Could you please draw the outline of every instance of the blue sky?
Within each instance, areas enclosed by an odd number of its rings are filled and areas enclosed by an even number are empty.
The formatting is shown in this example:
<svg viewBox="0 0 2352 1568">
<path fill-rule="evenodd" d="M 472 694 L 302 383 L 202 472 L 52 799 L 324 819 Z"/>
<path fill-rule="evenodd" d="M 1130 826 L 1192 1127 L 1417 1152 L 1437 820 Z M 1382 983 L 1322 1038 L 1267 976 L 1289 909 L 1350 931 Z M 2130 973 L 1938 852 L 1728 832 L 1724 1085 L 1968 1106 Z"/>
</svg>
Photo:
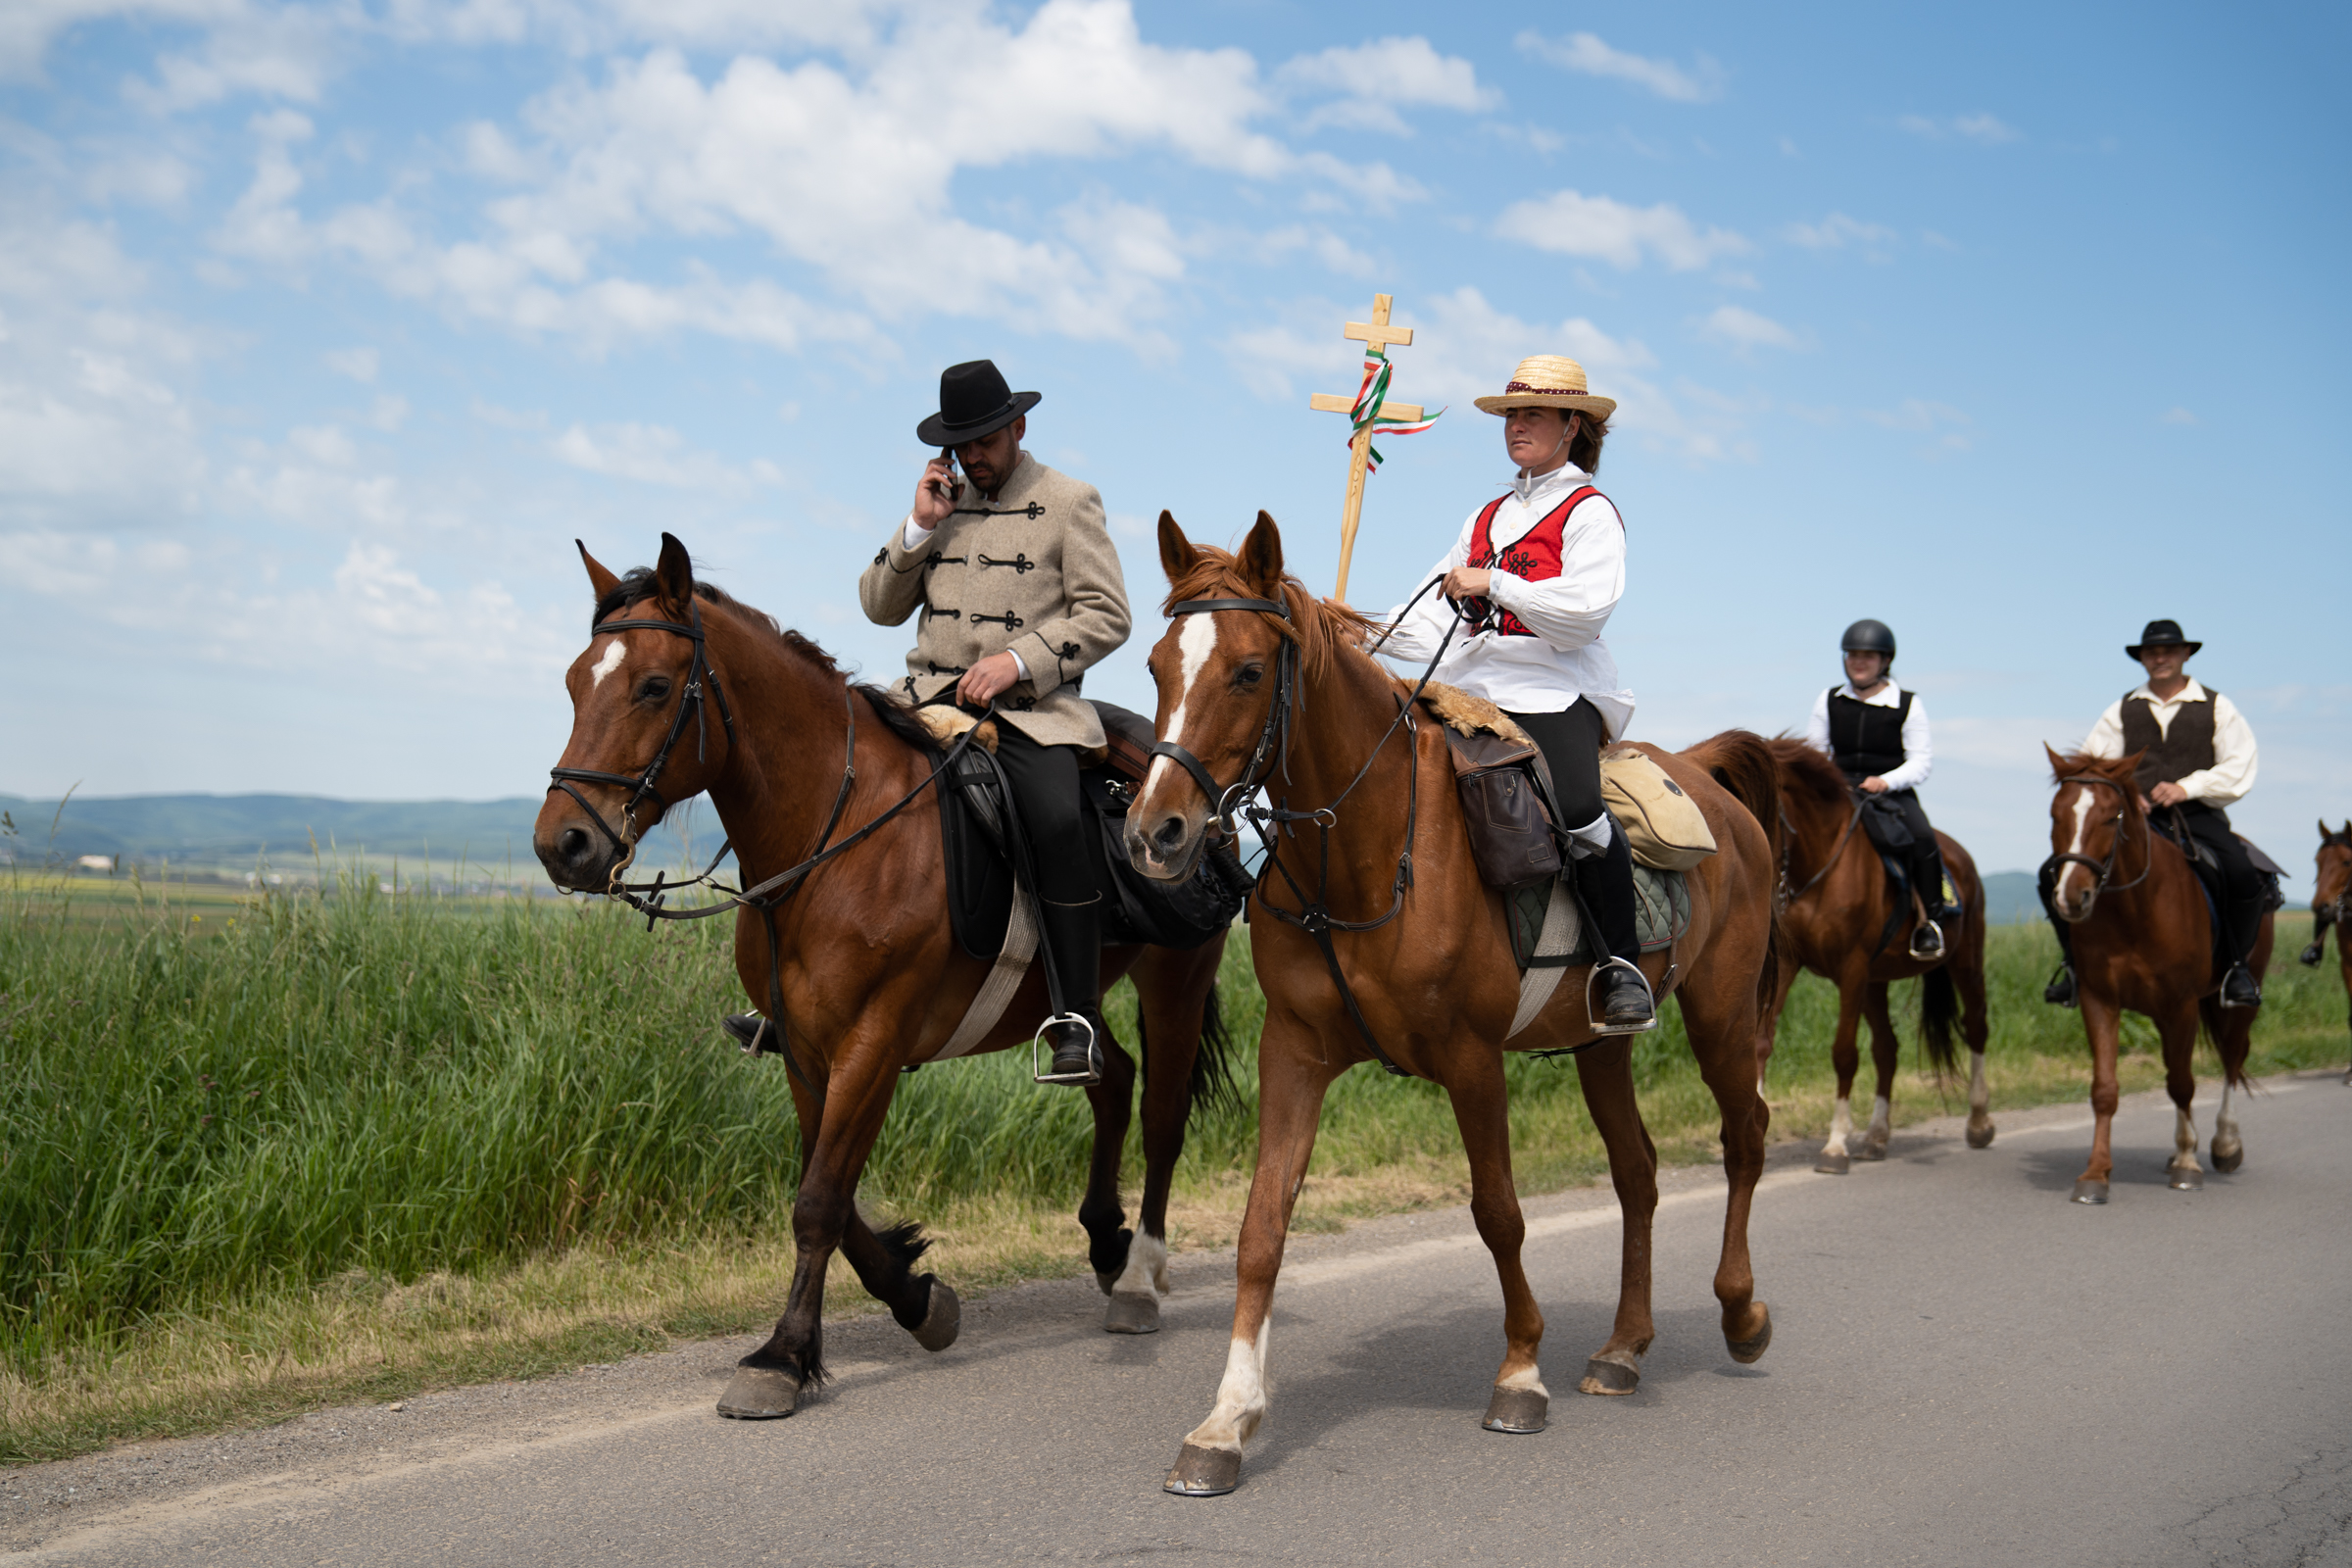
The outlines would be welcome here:
<svg viewBox="0 0 2352 1568">
<path fill-rule="evenodd" d="M 533 794 L 568 729 L 560 673 L 586 636 L 575 534 L 614 566 L 649 561 L 667 527 L 727 586 L 882 677 L 898 669 L 908 634 L 858 619 L 854 578 L 908 501 L 941 366 L 984 354 L 1044 395 L 1029 445 L 1103 491 L 1139 607 L 1161 592 L 1148 525 L 1163 506 L 1211 540 L 1272 511 L 1308 581 L 1330 586 L 1346 451 L 1308 393 L 1352 391 L 1356 361 L 1338 330 L 1385 290 L 1420 340 L 1397 353 L 1396 396 L 1453 410 L 1372 479 L 1351 597 L 1384 607 L 1508 476 L 1495 422 L 1467 405 L 1528 353 L 1571 353 L 1623 407 L 1601 478 L 1629 520 L 1630 588 L 1609 633 L 1649 740 L 1799 725 L 1852 617 L 1889 619 L 1937 725 L 1931 810 L 1990 867 L 2030 866 L 2047 851 L 2042 739 L 2070 745 L 2135 676 L 2119 650 L 2149 616 L 2177 616 L 2210 646 L 2192 668 L 2247 710 L 2265 761 L 2238 821 L 2307 881 L 2313 817 L 2352 815 L 2344 485 L 2348 130 L 2342 8 L 2132 6 L 1457 8 L 1054 0 L 1044 7 L 750 0 L 13 0 L 0 17 L 0 564 L 9 583 L 0 791 L 285 790 L 378 798 Z M 1148 710 L 1149 619 L 1100 691 Z"/>
</svg>

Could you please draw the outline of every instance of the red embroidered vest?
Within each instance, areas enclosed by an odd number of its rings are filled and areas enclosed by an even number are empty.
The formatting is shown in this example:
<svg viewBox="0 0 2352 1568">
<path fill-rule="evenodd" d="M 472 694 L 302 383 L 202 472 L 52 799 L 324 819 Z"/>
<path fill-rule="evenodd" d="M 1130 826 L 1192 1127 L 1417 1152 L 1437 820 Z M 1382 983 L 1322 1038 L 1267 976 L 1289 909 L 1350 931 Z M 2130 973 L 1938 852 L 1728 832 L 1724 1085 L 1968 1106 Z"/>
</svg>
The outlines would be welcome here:
<svg viewBox="0 0 2352 1568">
<path fill-rule="evenodd" d="M 1568 516 L 1582 501 L 1601 494 L 1594 486 L 1579 487 L 1497 558 L 1492 540 L 1491 525 L 1507 495 L 1489 503 L 1478 515 L 1465 564 L 1474 569 L 1500 569 L 1529 582 L 1558 577 L 1563 564 L 1563 532 Z M 1472 632 L 1494 631 L 1499 635 L 1534 636 L 1533 631 L 1513 615 L 1484 599 L 1473 601 L 1477 609 L 1470 621 Z"/>
</svg>

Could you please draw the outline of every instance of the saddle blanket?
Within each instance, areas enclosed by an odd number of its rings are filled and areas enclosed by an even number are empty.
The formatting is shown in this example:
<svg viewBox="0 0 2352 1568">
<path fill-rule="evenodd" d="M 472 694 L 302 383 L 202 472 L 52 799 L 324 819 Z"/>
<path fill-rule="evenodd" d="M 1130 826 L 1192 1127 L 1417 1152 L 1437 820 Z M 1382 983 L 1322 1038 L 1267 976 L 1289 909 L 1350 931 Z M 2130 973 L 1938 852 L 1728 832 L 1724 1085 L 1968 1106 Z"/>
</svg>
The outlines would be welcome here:
<svg viewBox="0 0 2352 1568">
<path fill-rule="evenodd" d="M 1636 863 L 1634 873 L 1637 907 L 1637 933 L 1643 953 L 1668 948 L 1688 932 L 1692 917 L 1685 872 L 1660 870 Z M 1550 896 L 1551 882 L 1547 880 L 1514 889 L 1508 896 L 1510 934 L 1515 964 L 1524 973 L 1535 951 Z M 1572 967 L 1593 962 L 1598 956 L 1592 936 L 1588 929 L 1566 964 Z"/>
</svg>

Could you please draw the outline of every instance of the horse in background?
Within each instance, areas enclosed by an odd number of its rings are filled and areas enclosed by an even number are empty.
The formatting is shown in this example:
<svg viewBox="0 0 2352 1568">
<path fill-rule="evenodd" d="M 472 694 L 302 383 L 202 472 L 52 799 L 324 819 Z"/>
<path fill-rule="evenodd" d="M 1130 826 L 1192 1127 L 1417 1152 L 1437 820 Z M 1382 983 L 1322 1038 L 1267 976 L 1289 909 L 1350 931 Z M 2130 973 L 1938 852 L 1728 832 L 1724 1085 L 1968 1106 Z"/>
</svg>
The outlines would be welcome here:
<svg viewBox="0 0 2352 1568">
<path fill-rule="evenodd" d="M 2352 945 L 2345 941 L 2345 922 L 2352 917 L 2352 820 L 2348 820 L 2341 831 L 2332 833 L 2323 819 L 2318 825 L 2321 841 L 2316 856 L 2313 940 L 2298 957 L 2303 964 L 2316 967 L 2323 961 L 2328 926 L 2335 926 L 2341 974 L 2346 989 L 2348 1008 L 2352 1008 Z M 2352 1066 L 2347 1067 L 2344 1082 L 2352 1085 Z"/>
<path fill-rule="evenodd" d="M 559 888 L 608 893 L 643 836 L 673 806 L 707 793 L 733 845 L 744 886 L 806 869 L 785 891 L 736 907 L 734 956 L 743 991 L 769 1016 L 768 1050 L 784 1056 L 799 1125 L 803 1169 L 791 1215 L 797 1252 L 788 1304 L 769 1341 L 744 1358 L 717 1404 L 721 1415 L 757 1419 L 788 1416 L 824 1379 L 821 1328 L 826 1265 L 838 1249 L 865 1287 L 927 1350 L 943 1350 L 956 1338 L 960 1304 L 947 1282 L 911 1270 L 929 1245 L 912 1222 L 875 1231 L 855 1206 L 856 1190 L 901 1077 L 948 1046 L 993 964 L 966 953 L 953 931 L 930 733 L 876 689 L 855 688 L 817 645 L 694 576 L 686 548 L 665 532 L 658 567 L 616 576 L 581 549 L 595 600 L 590 642 L 565 674 L 575 721 L 534 834 L 534 849 Z M 1105 1036 L 1103 1080 L 1086 1091 L 1095 1116 L 1093 1158 L 1079 1215 L 1113 1332 L 1152 1332 L 1166 1284 L 1165 1203 L 1192 1105 L 1223 1082 L 1223 1040 L 1213 989 L 1224 934 L 1193 950 L 1131 946 L 1103 950 L 1103 985 L 1126 973 L 1136 982 L 1144 1057 L 1145 1189 L 1137 1237 L 1124 1228 L 1118 1175 L 1137 1073 L 1132 1057 Z M 1042 965 L 1034 963 L 973 1054 L 1026 1045 L 1047 1008 Z"/>
<path fill-rule="evenodd" d="M 1781 770 L 1783 932 L 1789 956 L 1755 1041 L 1759 1084 L 1763 1083 L 1788 997 L 1801 966 L 1831 980 L 1838 989 L 1838 1016 L 1831 1049 L 1837 1088 L 1831 1132 L 1814 1169 L 1828 1174 L 1847 1174 L 1851 1159 L 1884 1160 L 1890 1136 L 1891 1105 L 1900 1045 L 1888 1008 L 1888 986 L 1897 979 L 1920 978 L 1923 1044 L 1939 1079 L 1957 1065 L 1951 1027 L 1957 1018 L 1971 1054 L 1967 1144 L 1984 1149 L 1994 1141 L 1986 1076 L 1985 916 L 1982 882 L 1972 857 L 1946 833 L 1936 835 L 1963 913 L 1940 958 L 1925 962 L 1910 957 L 1880 855 L 1860 829 L 1860 798 L 1832 760 L 1800 740 L 1783 737 L 1769 743 Z M 1852 1150 L 1851 1088 L 1859 1067 L 1858 1020 L 1868 1018 L 1877 1084 L 1870 1124 Z"/>
<path fill-rule="evenodd" d="M 1192 543 L 1164 512 L 1158 533 L 1173 624 L 1152 651 L 1160 753 L 1128 815 L 1127 846 L 1137 868 L 1166 880 L 1190 875 L 1215 817 L 1261 781 L 1285 817 L 1253 897 L 1251 953 L 1267 1009 L 1259 1049 L 1259 1149 L 1237 1251 L 1237 1300 L 1225 1370 L 1210 1413 L 1185 1440 L 1165 1490 L 1190 1496 L 1228 1493 L 1239 1483 L 1244 1448 L 1269 1410 L 1269 1314 L 1292 1210 L 1306 1177 L 1326 1090 L 1343 1071 L 1373 1060 L 1443 1086 L 1450 1099 L 1472 1173 L 1472 1214 L 1500 1279 L 1506 1346 L 1482 1425 L 1492 1432 L 1532 1433 L 1544 1428 L 1549 1401 L 1537 1362 L 1544 1323 L 1520 1260 L 1525 1228 L 1512 1175 L 1504 1051 L 1574 1051 L 1587 1105 L 1605 1146 L 1624 1219 L 1620 1293 L 1612 1337 L 1586 1364 L 1583 1393 L 1632 1394 L 1654 1332 L 1650 1295 L 1656 1156 L 1637 1103 L 1629 1036 L 1595 1037 L 1586 1004 L 1589 963 L 1568 969 L 1546 1007 L 1513 1036 L 1521 989 L 1502 893 L 1484 884 L 1473 858 L 1444 724 L 1409 701 L 1409 689 L 1358 648 L 1371 623 L 1285 574 L 1278 526 L 1262 512 L 1238 555 Z M 1746 1229 L 1769 1119 L 1754 1077 L 1752 1042 L 1760 1009 L 1775 988 L 1776 782 L 1772 755 L 1760 737 L 1733 730 L 1677 754 L 1642 748 L 1703 811 L 1719 851 L 1687 873 L 1691 921 L 1684 938 L 1642 964 L 1656 994 L 1678 996 L 1691 1050 L 1720 1107 L 1729 1198 L 1715 1289 L 1728 1351 L 1740 1364 L 1758 1360 L 1771 1340 L 1771 1314 L 1755 1297 Z"/>
<path fill-rule="evenodd" d="M 2219 1051 L 2226 1084 L 2210 1149 L 2216 1170 L 2232 1173 L 2243 1163 L 2242 1140 L 2230 1110 L 2231 1094 L 2247 1082 L 2244 1072 L 2257 1008 L 2220 1008 L 2218 995 L 2227 966 L 2218 962 L 2212 907 L 2185 853 L 2152 826 L 2133 777 L 2140 754 L 2110 760 L 2046 748 L 2057 787 L 2051 806 L 2051 854 L 2040 872 L 2056 915 L 2073 927 L 2072 950 L 2081 1010 L 2093 1059 L 2091 1101 L 2096 1120 L 2090 1158 L 2074 1189 L 2073 1201 L 2099 1205 L 2109 1200 L 2112 1121 L 2119 1098 L 2117 1067 L 2122 1010 L 2129 1008 L 2150 1017 L 2160 1036 L 2169 1093 L 2177 1108 L 2176 1152 L 2166 1167 L 2177 1190 L 2197 1190 L 2203 1182 L 2192 1111 L 2195 1083 L 2192 1056 L 2200 1020 Z M 2258 983 L 2267 969 L 2274 939 L 2274 915 L 2265 911 L 2249 966 Z"/>
</svg>

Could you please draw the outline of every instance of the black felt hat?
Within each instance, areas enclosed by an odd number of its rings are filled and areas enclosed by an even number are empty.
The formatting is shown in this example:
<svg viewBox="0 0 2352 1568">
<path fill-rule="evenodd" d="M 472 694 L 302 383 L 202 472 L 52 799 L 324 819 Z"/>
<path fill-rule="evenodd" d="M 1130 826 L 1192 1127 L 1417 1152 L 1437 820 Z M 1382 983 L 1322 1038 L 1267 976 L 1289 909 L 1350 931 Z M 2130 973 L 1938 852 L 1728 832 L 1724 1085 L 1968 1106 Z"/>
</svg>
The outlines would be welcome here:
<svg viewBox="0 0 2352 1568">
<path fill-rule="evenodd" d="M 2185 648 L 2187 656 L 2192 656 L 2201 649 L 2202 643 L 2186 639 L 2179 623 L 2170 619 L 2155 619 L 2145 624 L 2140 642 L 2126 647 L 2127 656 L 2135 662 L 2140 659 L 2144 648 L 2152 646 L 2177 646 Z"/>
<path fill-rule="evenodd" d="M 1042 393 L 1031 391 L 1013 393 L 992 361 L 982 360 L 951 366 L 941 374 L 940 411 L 917 424 L 917 440 L 928 447 L 952 446 L 983 438 L 1019 418 L 1042 400 Z"/>
</svg>

